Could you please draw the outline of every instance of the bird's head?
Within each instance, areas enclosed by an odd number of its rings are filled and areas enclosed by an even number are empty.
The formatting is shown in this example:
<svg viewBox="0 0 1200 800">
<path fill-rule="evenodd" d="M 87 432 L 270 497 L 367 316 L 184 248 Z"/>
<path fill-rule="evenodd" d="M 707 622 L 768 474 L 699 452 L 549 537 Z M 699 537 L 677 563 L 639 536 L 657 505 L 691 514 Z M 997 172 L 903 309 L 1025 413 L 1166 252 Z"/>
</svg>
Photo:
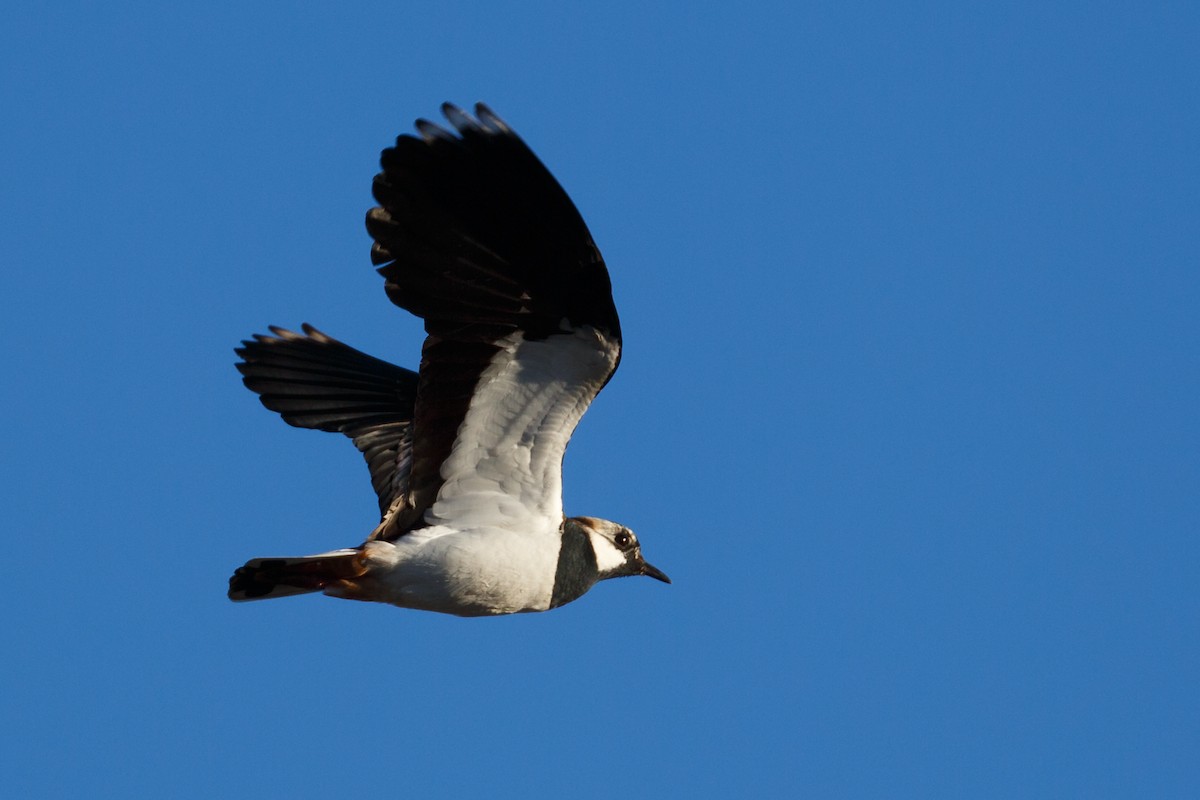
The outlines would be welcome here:
<svg viewBox="0 0 1200 800">
<path fill-rule="evenodd" d="M 596 556 L 596 563 L 600 579 L 640 575 L 651 577 L 666 583 L 672 583 L 667 575 L 643 559 L 640 545 L 634 533 L 627 527 L 617 523 L 592 517 L 580 517 L 575 519 L 586 532 Z"/>
</svg>

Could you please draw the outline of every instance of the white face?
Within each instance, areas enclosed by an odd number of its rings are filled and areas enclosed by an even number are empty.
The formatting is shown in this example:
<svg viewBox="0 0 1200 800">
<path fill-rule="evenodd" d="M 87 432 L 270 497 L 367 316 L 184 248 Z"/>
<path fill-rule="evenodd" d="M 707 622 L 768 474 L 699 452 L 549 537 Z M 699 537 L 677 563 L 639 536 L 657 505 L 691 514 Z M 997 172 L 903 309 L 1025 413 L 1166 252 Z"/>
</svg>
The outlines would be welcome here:
<svg viewBox="0 0 1200 800">
<path fill-rule="evenodd" d="M 614 522 L 589 517 L 582 519 L 597 558 L 597 567 L 602 575 L 610 573 L 624 566 L 627 562 L 629 552 L 637 550 L 638 544 L 635 535 L 626 527 Z"/>
</svg>

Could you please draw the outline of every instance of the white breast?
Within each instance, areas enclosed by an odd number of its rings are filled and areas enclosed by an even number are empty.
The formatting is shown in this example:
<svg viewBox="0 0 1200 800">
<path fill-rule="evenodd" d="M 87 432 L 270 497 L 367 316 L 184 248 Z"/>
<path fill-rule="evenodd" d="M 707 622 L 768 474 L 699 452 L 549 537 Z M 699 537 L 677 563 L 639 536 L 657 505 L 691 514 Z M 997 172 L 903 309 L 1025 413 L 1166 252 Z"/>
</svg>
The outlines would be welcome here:
<svg viewBox="0 0 1200 800">
<path fill-rule="evenodd" d="M 373 587 L 374 599 L 403 607 L 469 616 L 477 616 L 547 610 L 550 605 L 558 559 L 559 538 L 557 533 L 524 534 L 503 529 L 481 529 L 469 531 L 430 528 L 404 536 L 395 542 L 374 541 L 367 544 Z"/>
</svg>

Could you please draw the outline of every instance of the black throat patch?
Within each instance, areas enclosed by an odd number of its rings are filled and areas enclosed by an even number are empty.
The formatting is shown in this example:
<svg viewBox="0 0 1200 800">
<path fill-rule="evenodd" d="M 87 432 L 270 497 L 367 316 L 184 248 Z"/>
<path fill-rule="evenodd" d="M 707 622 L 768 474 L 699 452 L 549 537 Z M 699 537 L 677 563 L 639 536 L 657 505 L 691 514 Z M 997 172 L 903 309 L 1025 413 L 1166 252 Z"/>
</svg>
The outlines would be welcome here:
<svg viewBox="0 0 1200 800">
<path fill-rule="evenodd" d="M 572 519 L 566 519 L 562 528 L 561 542 L 550 606 L 555 608 L 579 598 L 597 582 L 599 576 L 595 552 L 584 528 Z"/>
</svg>

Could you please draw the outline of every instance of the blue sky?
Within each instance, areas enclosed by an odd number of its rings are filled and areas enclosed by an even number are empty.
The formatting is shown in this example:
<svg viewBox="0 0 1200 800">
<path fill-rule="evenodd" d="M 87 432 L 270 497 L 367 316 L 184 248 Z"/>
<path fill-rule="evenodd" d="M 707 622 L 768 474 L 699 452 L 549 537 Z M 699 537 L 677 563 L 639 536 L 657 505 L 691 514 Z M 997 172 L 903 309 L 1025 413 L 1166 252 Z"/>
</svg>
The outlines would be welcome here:
<svg viewBox="0 0 1200 800">
<path fill-rule="evenodd" d="M 0 33 L 3 253 L 3 518 L 8 540 L 2 782 L 11 797 L 416 796 L 1196 797 L 1200 792 L 1200 491 L 1200 106 L 1199 15 L 1191 4 L 681 4 L 442 3 L 190 5 L 70 2 L 9 7 Z M 240 385 L 231 348 L 251 333 L 307 321 L 365 351 L 414 366 L 421 327 L 385 299 L 362 222 L 380 149 L 444 101 L 487 101 L 531 144 L 576 200 L 609 263 L 627 344 L 621 369 L 582 423 L 566 461 L 565 508 L 628 522 L 675 585 L 618 580 L 551 614 L 470 621 L 312 597 L 237 607 L 224 599 L 227 573 L 250 556 L 308 552 L 357 543 L 376 522 L 367 471 L 347 441 L 285 426 Z"/>
</svg>

